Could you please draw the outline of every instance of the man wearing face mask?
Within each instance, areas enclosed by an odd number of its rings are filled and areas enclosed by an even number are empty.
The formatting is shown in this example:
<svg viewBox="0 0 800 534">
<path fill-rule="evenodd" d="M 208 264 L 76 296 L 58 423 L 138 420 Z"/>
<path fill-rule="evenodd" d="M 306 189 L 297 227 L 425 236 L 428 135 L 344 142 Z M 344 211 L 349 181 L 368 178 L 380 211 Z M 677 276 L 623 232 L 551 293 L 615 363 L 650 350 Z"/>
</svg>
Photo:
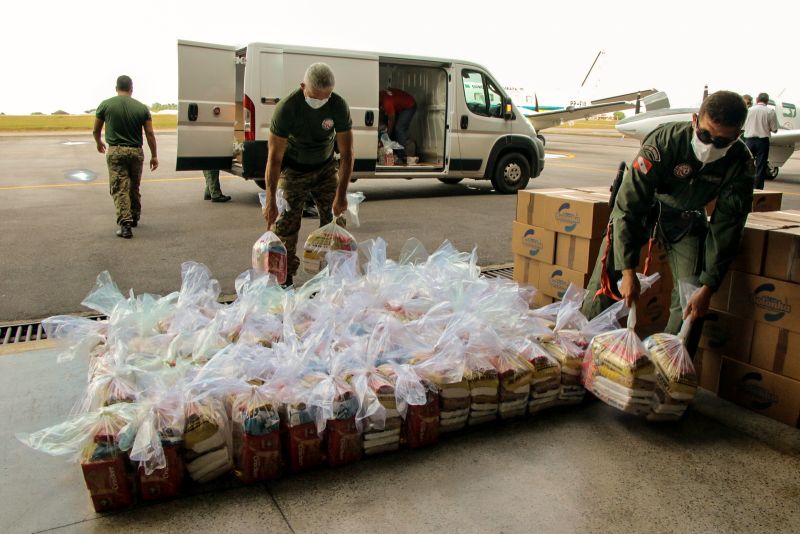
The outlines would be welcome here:
<svg viewBox="0 0 800 534">
<path fill-rule="evenodd" d="M 752 205 L 755 169 L 752 157 L 739 136 L 748 111 L 741 96 L 728 91 L 719 91 L 707 97 L 691 122 L 672 122 L 658 127 L 645 138 L 638 154 L 623 179 L 615 200 L 609 223 L 609 233 L 600 252 L 589 286 L 582 311 L 590 319 L 617 300 L 624 299 L 629 306 L 638 300 L 640 288 L 635 272 L 640 260 L 640 250 L 652 235 L 661 242 L 667 250 L 674 283 L 667 333 L 678 333 L 684 319 L 690 317 L 694 323 L 706 314 L 712 294 L 719 288 L 731 262 L 738 253 L 744 226 Z M 700 289 L 691 297 L 685 314 L 681 308 L 677 286 L 679 279 L 698 278 Z M 715 198 L 716 206 L 709 223 L 704 207 Z"/>
<path fill-rule="evenodd" d="M 318 210 L 321 226 L 328 224 L 347 209 L 346 195 L 353 167 L 353 147 L 352 124 L 348 103 L 333 91 L 336 79 L 328 64 L 316 63 L 307 68 L 301 87 L 278 102 L 272 117 L 268 146 L 268 156 L 266 176 L 267 198 L 265 217 L 268 229 L 272 229 L 283 241 L 288 253 L 288 276 L 286 285 L 291 285 L 300 263 L 296 254 L 297 242 L 306 196 L 310 194 Z M 288 209 L 279 215 L 276 196 L 278 186 L 283 190 Z M 338 164 L 334 158 L 334 141 L 341 155 Z"/>
</svg>

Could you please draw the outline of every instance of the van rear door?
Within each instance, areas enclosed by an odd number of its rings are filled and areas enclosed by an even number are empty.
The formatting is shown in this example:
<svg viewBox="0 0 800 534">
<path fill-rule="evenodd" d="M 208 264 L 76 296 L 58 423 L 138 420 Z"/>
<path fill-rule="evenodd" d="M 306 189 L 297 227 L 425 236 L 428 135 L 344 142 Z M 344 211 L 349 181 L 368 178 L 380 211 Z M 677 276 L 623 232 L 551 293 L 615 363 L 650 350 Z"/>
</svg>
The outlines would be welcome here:
<svg viewBox="0 0 800 534">
<path fill-rule="evenodd" d="M 194 170 L 230 170 L 234 153 L 234 145 L 236 66 L 235 47 L 179 40 L 178 45 L 179 94 L 178 111 L 177 171 Z"/>
</svg>

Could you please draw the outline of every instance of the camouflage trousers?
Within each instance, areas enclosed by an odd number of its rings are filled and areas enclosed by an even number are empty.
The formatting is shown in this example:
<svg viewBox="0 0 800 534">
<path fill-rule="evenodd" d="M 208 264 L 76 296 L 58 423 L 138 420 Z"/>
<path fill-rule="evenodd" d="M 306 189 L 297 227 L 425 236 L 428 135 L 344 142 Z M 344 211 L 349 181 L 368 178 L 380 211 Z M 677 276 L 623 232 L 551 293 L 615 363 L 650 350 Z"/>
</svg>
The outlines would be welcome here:
<svg viewBox="0 0 800 534">
<path fill-rule="evenodd" d="M 690 234 L 685 236 L 680 240 L 666 247 L 669 266 L 671 270 L 674 284 L 671 294 L 670 312 L 665 332 L 677 335 L 682 325 L 682 310 L 678 285 L 679 280 L 696 277 L 700 272 L 701 261 L 699 257 L 703 249 L 705 237 Z M 602 265 L 602 259 L 605 254 L 608 240 L 604 238 L 595 267 L 587 287 L 587 293 L 583 305 L 582 312 L 587 318 L 592 319 L 615 302 L 605 295 L 595 296 L 601 285 Z M 611 283 L 616 284 L 621 278 L 621 271 L 615 269 L 613 262 L 613 245 L 606 263 Z"/>
<path fill-rule="evenodd" d="M 217 198 L 222 195 L 219 178 L 220 172 L 219 170 L 203 170 L 203 174 L 205 179 L 205 196 L 212 198 Z"/>
<path fill-rule="evenodd" d="M 287 168 L 282 171 L 278 186 L 283 192 L 284 198 L 288 205 L 288 209 L 281 213 L 275 224 L 274 231 L 280 237 L 287 249 L 288 261 L 288 273 L 291 277 L 296 273 L 301 263 L 296 253 L 297 249 L 298 235 L 301 225 L 304 206 L 307 194 L 311 195 L 318 211 L 320 218 L 320 227 L 328 224 L 333 221 L 332 207 L 336 192 L 338 180 L 338 162 L 333 160 L 321 168 L 313 171 L 303 172 Z M 344 219 L 338 218 L 337 223 L 344 225 Z"/>
<path fill-rule="evenodd" d="M 109 174 L 110 193 L 114 201 L 116 212 L 117 225 L 129 224 L 140 219 L 141 203 L 140 187 L 144 158 L 144 150 L 140 147 L 108 146 L 106 156 Z"/>
</svg>

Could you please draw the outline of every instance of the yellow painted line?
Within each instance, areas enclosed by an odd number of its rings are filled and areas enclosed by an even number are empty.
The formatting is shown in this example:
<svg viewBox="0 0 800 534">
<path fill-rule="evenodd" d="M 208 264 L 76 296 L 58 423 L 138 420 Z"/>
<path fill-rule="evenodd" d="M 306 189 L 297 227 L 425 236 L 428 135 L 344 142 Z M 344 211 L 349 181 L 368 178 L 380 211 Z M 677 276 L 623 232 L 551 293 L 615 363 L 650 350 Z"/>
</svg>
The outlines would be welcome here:
<svg viewBox="0 0 800 534">
<path fill-rule="evenodd" d="M 53 340 L 48 339 L 46 340 L 40 340 L 21 343 L 12 343 L 0 346 L 0 356 L 7 356 L 38 350 L 56 348 L 58 344 Z"/>
<path fill-rule="evenodd" d="M 0 190 L 13 190 L 36 189 L 75 187 L 108 186 L 110 182 L 104 181 L 91 181 L 93 182 L 77 183 L 47 184 L 27 185 L 0 186 Z M 202 177 L 174 177 L 172 178 L 165 178 L 143 179 L 141 183 L 179 182 L 184 181 L 200 181 L 205 179 Z M 239 177 L 227 174 L 227 176 L 220 176 L 221 179 L 227 180 Z"/>
<path fill-rule="evenodd" d="M 616 165 L 609 166 L 608 168 L 602 167 L 598 167 L 586 165 L 566 164 L 558 164 L 558 160 L 552 160 L 547 163 L 545 169 L 547 169 L 547 165 L 556 164 L 558 167 L 579 169 L 584 170 L 590 170 L 602 172 L 609 172 L 609 170 L 614 171 L 616 167 Z"/>
</svg>

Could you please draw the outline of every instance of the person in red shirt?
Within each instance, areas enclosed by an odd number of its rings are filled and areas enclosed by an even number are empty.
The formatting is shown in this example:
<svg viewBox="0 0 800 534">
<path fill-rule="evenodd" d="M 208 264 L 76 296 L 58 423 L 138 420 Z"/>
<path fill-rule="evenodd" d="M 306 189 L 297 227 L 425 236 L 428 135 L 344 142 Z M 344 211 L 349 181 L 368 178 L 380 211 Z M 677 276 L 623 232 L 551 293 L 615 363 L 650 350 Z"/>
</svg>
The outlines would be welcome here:
<svg viewBox="0 0 800 534">
<path fill-rule="evenodd" d="M 387 132 L 390 138 L 395 140 L 406 148 L 409 139 L 408 133 L 411 121 L 416 111 L 416 102 L 413 96 L 402 90 L 394 88 L 390 88 L 380 91 L 380 107 L 387 117 Z"/>
</svg>

